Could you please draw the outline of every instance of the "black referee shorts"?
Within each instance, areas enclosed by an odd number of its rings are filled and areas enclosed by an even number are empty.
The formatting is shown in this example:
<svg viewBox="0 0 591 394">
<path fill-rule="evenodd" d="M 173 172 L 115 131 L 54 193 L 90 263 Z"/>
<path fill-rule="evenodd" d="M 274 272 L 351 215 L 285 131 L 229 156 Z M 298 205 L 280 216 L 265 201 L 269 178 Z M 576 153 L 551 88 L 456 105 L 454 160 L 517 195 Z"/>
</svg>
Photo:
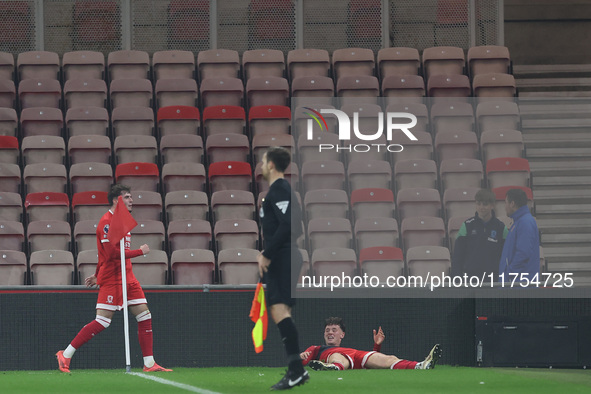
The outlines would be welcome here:
<svg viewBox="0 0 591 394">
<path fill-rule="evenodd" d="M 303 263 L 300 251 L 297 247 L 287 249 L 283 249 L 278 252 L 277 255 L 272 257 L 270 266 L 268 271 L 264 277 L 264 282 L 267 287 L 267 305 L 284 304 L 291 306 L 295 305 L 295 300 L 292 296 L 295 292 L 298 278 Z"/>
</svg>

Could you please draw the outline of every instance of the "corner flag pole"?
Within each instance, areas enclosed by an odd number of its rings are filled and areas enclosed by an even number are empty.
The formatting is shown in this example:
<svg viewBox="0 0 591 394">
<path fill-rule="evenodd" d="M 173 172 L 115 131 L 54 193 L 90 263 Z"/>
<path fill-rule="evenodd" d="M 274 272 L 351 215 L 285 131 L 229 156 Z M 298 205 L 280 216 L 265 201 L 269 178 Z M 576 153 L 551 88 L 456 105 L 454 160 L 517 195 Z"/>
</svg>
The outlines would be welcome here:
<svg viewBox="0 0 591 394">
<path fill-rule="evenodd" d="M 125 354 L 126 360 L 126 372 L 131 372 L 130 351 L 129 326 L 129 319 L 127 303 L 127 296 L 126 275 L 125 252 L 124 242 L 125 236 L 120 241 L 121 272 L 122 284 L 123 309 L 124 321 Z"/>
</svg>

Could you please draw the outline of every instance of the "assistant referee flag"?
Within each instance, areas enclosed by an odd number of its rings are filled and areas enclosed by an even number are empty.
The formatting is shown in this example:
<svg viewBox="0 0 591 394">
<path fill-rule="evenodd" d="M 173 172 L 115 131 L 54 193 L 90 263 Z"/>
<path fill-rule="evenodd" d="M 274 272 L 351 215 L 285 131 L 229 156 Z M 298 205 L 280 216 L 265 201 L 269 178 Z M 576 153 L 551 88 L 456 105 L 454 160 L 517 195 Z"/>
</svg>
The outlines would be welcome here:
<svg viewBox="0 0 591 394">
<path fill-rule="evenodd" d="M 112 245 L 116 245 L 121 239 L 137 225 L 137 223 L 128 210 L 121 196 L 119 196 L 118 201 L 109 226 L 108 236 L 107 237 Z"/>
<path fill-rule="evenodd" d="M 252 331 L 252 337 L 256 353 L 259 353 L 263 351 L 263 342 L 266 338 L 267 335 L 268 319 L 265 300 L 265 293 L 261 282 L 259 282 L 256 288 L 255 294 L 253 299 L 249 317 L 255 324 L 255 325 Z"/>
</svg>

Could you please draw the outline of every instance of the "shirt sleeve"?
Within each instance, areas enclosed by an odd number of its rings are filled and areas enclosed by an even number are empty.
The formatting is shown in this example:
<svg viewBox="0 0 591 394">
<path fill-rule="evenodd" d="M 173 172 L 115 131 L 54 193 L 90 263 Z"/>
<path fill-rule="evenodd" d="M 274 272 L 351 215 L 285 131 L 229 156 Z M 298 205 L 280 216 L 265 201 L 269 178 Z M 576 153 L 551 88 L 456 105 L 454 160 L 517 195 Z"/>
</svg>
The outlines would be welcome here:
<svg viewBox="0 0 591 394">
<path fill-rule="evenodd" d="M 271 201 L 271 205 L 273 212 L 279 223 L 276 232 L 270 237 L 266 239 L 265 249 L 262 253 L 265 257 L 272 260 L 272 258 L 278 251 L 282 247 L 291 242 L 292 223 L 291 220 L 291 205 L 292 207 L 291 195 L 286 192 L 277 197 L 277 201 Z"/>
<path fill-rule="evenodd" d="M 311 346 L 304 351 L 306 352 L 310 352 L 310 355 L 304 360 L 302 360 L 302 364 L 305 366 L 306 365 L 312 360 L 316 360 L 318 356 L 318 351 L 319 353 L 320 346 Z"/>
<path fill-rule="evenodd" d="M 373 351 L 378 352 L 382 351 L 381 350 L 381 344 L 374 343 Z"/>
</svg>

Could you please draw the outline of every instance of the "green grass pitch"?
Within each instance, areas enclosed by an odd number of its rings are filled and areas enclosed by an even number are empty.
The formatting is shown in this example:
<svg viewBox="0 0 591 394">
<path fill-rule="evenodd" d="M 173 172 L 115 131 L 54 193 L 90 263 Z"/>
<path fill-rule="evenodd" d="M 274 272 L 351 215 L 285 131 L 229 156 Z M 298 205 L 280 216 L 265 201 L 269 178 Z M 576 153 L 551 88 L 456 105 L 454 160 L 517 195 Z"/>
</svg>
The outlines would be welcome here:
<svg viewBox="0 0 591 394">
<path fill-rule="evenodd" d="M 392 392 L 409 394 L 422 393 L 460 394 L 465 393 L 587 393 L 591 392 L 591 371 L 584 370 L 475 368 L 439 366 L 435 369 L 427 371 L 402 370 L 398 371 L 384 370 L 359 370 L 339 372 L 329 371 L 318 372 L 310 370 L 311 380 L 306 385 L 294 388 L 292 393 L 379 393 Z M 56 371 L 10 371 L 0 372 L 0 393 L 143 393 L 185 393 L 190 392 L 205 393 L 259 393 L 268 392 L 270 387 L 281 378 L 284 370 L 279 368 L 248 367 L 244 368 L 176 368 L 172 373 L 153 373 L 148 376 L 164 379 L 170 383 L 153 381 L 125 373 L 123 368 L 119 370 L 74 370 L 70 375 Z"/>
</svg>

